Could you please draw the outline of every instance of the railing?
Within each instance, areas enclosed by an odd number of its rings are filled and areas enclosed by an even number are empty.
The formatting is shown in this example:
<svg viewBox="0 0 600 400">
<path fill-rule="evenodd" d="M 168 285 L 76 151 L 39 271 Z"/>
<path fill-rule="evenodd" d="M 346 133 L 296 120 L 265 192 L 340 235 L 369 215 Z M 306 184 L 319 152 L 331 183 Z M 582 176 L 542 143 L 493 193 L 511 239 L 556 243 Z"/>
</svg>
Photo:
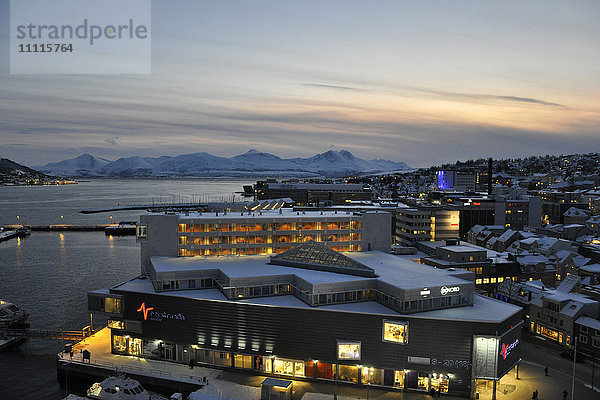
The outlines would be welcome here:
<svg viewBox="0 0 600 400">
<path fill-rule="evenodd" d="M 30 338 L 51 339 L 78 340 L 82 340 L 90 336 L 94 333 L 89 326 L 88 326 L 80 330 L 71 330 L 67 331 L 61 330 L 42 330 L 20 329 L 4 329 L 0 330 L 0 335 L 7 337 L 21 337 Z"/>
<path fill-rule="evenodd" d="M 67 357 L 67 353 L 62 352 L 58 354 L 62 361 L 69 364 L 93 365 L 101 368 L 105 368 L 113 370 L 117 373 L 127 373 L 164 378 L 171 380 L 180 381 L 196 384 L 204 384 L 208 379 L 204 376 L 202 377 L 161 370 L 153 368 L 145 368 L 137 366 L 122 364 L 117 364 L 113 362 L 101 360 L 95 360 L 83 361 L 83 357 L 79 352 L 75 357 L 71 358 Z"/>
</svg>

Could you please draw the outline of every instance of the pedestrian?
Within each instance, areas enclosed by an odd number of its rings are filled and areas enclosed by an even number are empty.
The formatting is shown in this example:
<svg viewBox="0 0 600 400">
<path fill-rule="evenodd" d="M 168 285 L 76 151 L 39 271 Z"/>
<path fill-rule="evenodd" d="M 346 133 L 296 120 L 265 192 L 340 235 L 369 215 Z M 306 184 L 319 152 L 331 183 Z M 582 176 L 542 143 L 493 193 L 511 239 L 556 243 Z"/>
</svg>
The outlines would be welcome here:
<svg viewBox="0 0 600 400">
<path fill-rule="evenodd" d="M 532 395 L 531 399 L 534 400 L 536 399 L 536 393 L 535 390 L 532 394 Z"/>
<path fill-rule="evenodd" d="M 563 400 L 567 400 L 568 392 L 569 391 L 565 390 L 563 392 Z"/>
<path fill-rule="evenodd" d="M 548 372 L 549 370 L 547 365 L 544 370 L 545 374 L 545 376 L 548 376 Z"/>
<path fill-rule="evenodd" d="M 535 393 L 535 399 L 537 400 L 538 398 L 538 390 L 536 389 L 534 393 Z"/>
<path fill-rule="evenodd" d="M 189 364 L 190 369 L 193 369 L 194 367 L 194 360 L 195 359 L 191 358 L 190 357 Z"/>
</svg>

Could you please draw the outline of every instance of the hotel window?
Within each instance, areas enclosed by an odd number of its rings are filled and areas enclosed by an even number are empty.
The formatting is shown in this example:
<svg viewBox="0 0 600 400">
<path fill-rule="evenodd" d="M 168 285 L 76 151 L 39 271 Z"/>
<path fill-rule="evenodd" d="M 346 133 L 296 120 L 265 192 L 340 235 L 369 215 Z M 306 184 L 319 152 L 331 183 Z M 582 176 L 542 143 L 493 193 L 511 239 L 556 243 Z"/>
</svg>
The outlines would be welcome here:
<svg viewBox="0 0 600 400">
<path fill-rule="evenodd" d="M 482 283 L 482 279 L 481 278 L 477 278 L 475 282 L 477 284 L 481 284 Z"/>
<path fill-rule="evenodd" d="M 592 345 L 595 347 L 599 348 L 600 346 L 600 340 L 596 338 L 592 338 Z"/>
<path fill-rule="evenodd" d="M 588 333 L 588 328 L 587 326 L 583 326 L 583 324 L 580 328 L 581 333 Z"/>
<path fill-rule="evenodd" d="M 389 342 L 399 343 L 403 344 L 407 342 L 407 322 L 383 321 L 383 340 Z"/>
<path fill-rule="evenodd" d="M 361 356 L 361 342 L 359 341 L 353 342 L 355 341 L 342 341 L 338 340 L 337 345 L 337 354 L 339 360 L 360 360 Z"/>
<path fill-rule="evenodd" d="M 187 245 L 188 243 L 188 238 L 185 236 L 179 236 L 179 245 Z"/>
</svg>

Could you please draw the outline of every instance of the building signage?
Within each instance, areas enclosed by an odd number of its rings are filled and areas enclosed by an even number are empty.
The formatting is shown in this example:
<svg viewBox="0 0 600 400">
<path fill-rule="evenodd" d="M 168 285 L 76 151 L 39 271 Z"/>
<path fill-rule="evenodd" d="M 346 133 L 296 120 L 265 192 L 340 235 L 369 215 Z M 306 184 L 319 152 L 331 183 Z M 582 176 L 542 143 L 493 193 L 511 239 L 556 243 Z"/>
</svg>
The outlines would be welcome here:
<svg viewBox="0 0 600 400">
<path fill-rule="evenodd" d="M 504 343 L 502 343 L 502 349 L 500 353 L 505 361 L 507 357 L 510 353 L 519 343 L 519 339 L 517 338 L 515 341 L 510 344 Z"/>
<path fill-rule="evenodd" d="M 424 288 L 424 289 L 420 291 L 420 295 L 425 296 L 430 295 L 431 293 L 431 292 L 428 288 Z"/>
<path fill-rule="evenodd" d="M 169 313 L 160 311 L 156 311 L 154 307 L 147 307 L 143 301 L 137 311 L 142 313 L 144 320 L 149 320 L 158 322 L 162 322 L 164 320 L 174 320 L 185 321 L 185 316 L 180 313 Z"/>
<path fill-rule="evenodd" d="M 449 293 L 455 293 L 460 291 L 460 287 L 459 286 L 455 286 L 451 287 L 443 286 L 440 291 L 442 295 L 445 295 Z"/>
</svg>

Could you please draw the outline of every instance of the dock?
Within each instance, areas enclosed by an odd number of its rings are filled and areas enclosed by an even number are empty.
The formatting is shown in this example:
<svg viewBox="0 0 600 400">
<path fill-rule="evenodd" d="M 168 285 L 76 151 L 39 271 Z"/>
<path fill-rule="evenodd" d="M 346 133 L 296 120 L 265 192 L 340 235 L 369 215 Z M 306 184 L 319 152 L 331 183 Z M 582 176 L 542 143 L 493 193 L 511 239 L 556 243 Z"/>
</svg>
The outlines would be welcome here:
<svg viewBox="0 0 600 400">
<path fill-rule="evenodd" d="M 186 365 L 176 364 L 163 361 L 152 360 L 136 357 L 115 355 L 110 353 L 110 328 L 105 328 L 72 346 L 73 356 L 68 352 L 62 352 L 57 355 L 57 372 L 59 383 L 63 386 L 67 384 L 71 387 L 78 381 L 83 387 L 87 387 L 117 373 L 123 373 L 132 378 L 137 380 L 146 388 L 157 392 L 170 393 L 177 392 L 190 393 L 204 387 L 212 379 L 223 371 L 201 367 L 190 368 Z M 89 360 L 83 358 L 84 350 L 88 351 L 90 355 Z"/>
<path fill-rule="evenodd" d="M 32 231 L 104 231 L 109 226 L 113 226 L 117 224 L 82 225 L 60 224 L 53 224 L 51 225 L 5 225 L 4 227 L 7 229 L 14 229 L 17 227 L 23 226 L 30 229 Z"/>
</svg>

